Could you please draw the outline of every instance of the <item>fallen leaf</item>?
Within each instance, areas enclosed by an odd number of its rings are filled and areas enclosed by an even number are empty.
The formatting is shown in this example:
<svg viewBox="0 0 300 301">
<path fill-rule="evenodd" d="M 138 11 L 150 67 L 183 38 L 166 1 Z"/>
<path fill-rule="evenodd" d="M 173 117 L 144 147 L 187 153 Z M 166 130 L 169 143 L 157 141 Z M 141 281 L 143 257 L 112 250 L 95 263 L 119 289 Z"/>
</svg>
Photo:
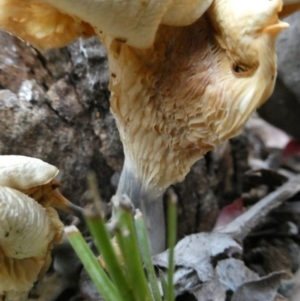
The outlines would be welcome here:
<svg viewBox="0 0 300 301">
<path fill-rule="evenodd" d="M 211 261 L 216 257 L 221 255 L 230 257 L 235 253 L 241 253 L 242 249 L 240 245 L 231 238 L 230 236 L 217 233 L 200 233 L 198 234 L 194 234 L 187 236 L 178 242 L 174 250 L 175 266 L 195 270 L 201 282 L 206 282 L 214 276 L 214 269 Z M 169 252 L 168 250 L 153 257 L 153 264 L 165 269 L 168 267 L 168 256 Z"/>
<path fill-rule="evenodd" d="M 259 279 L 259 276 L 248 268 L 245 265 L 243 261 L 231 258 L 225 260 L 219 261 L 216 268 L 216 272 L 218 277 L 220 281 L 226 288 L 228 290 L 235 292 L 237 288 L 243 284 L 243 283 L 248 282 Z"/>
<path fill-rule="evenodd" d="M 245 283 L 239 287 L 233 295 L 231 301 L 273 301 L 276 297 L 278 288 L 280 284 L 281 279 L 286 274 L 283 272 L 276 272 L 269 275 L 253 281 Z"/>
<path fill-rule="evenodd" d="M 225 301 L 226 299 L 226 289 L 223 287 L 218 279 L 212 279 L 212 280 L 205 283 L 197 286 L 190 290 L 190 292 L 194 295 L 197 300 L 198 301 Z"/>
</svg>

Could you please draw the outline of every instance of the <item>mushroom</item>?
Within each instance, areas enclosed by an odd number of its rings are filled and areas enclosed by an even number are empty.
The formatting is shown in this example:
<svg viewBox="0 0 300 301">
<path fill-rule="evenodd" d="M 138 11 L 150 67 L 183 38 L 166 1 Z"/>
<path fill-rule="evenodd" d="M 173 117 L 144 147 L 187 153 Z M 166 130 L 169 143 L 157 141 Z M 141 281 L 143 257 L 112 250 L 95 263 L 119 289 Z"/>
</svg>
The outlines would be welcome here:
<svg viewBox="0 0 300 301">
<path fill-rule="evenodd" d="M 82 216 L 82 209 L 69 201 L 56 189 L 61 185 L 55 178 L 59 171 L 56 167 L 45 162 L 39 159 L 25 156 L 13 155 L 2 155 L 0 158 L 0 186 L 4 186 L 12 188 L 24 193 L 38 202 L 44 207 L 48 207 L 50 206 L 61 210 L 65 212 L 77 215 L 81 218 Z"/>
<path fill-rule="evenodd" d="M 130 1 L 102 0 L 1 0 L 0 26 L 41 48 L 46 48 L 66 43 L 71 39 L 63 37 L 62 31 L 89 25 L 100 38 L 107 50 L 109 63 L 111 99 L 111 109 L 116 119 L 124 147 L 125 161 L 118 188 L 117 194 L 125 194 L 129 196 L 136 207 L 140 208 L 146 220 L 153 254 L 163 251 L 165 246 L 164 217 L 163 213 L 162 196 L 168 186 L 184 179 L 192 164 L 217 145 L 238 134 L 250 114 L 269 97 L 273 90 L 276 76 L 275 40 L 280 31 L 289 26 L 277 19 L 282 6 L 282 0 L 252 0 L 134 0 Z M 72 33 L 72 39 L 76 34 L 71 30 L 65 33 L 67 37 Z M 43 18 L 51 11 L 52 18 Z M 76 31 L 79 37 L 84 30 Z M 59 38 L 61 42 L 51 42 Z"/>
<path fill-rule="evenodd" d="M 51 262 L 50 252 L 54 244 L 59 243 L 62 237 L 63 225 L 60 221 L 56 212 L 52 207 L 45 208 L 35 201 L 26 195 L 14 189 L 6 187 L 0 186 L 0 300 L 11 301 L 25 300 L 28 292 L 36 281 L 47 271 Z"/>
<path fill-rule="evenodd" d="M 3 295 L 7 301 L 23 300 L 33 285 L 48 269 L 51 262 L 51 252 L 53 245 L 59 243 L 62 238 L 63 225 L 56 211 L 53 207 L 61 209 L 65 211 L 74 211 L 81 213 L 79 209 L 62 196 L 56 188 L 60 185 L 54 178 L 58 173 L 58 169 L 54 166 L 47 163 L 39 159 L 23 156 L 6 155 L 8 156 L 0 156 L 0 301 Z"/>
<path fill-rule="evenodd" d="M 183 180 L 192 165 L 208 151 L 224 141 L 238 134 L 250 114 L 269 97 L 274 88 L 276 73 L 275 39 L 278 33 L 289 25 L 278 21 L 277 14 L 281 7 L 281 1 L 267 1 L 215 0 L 205 15 L 190 26 L 180 27 L 161 26 L 157 33 L 155 42 L 152 47 L 145 50 L 130 47 L 102 34 L 102 40 L 107 47 L 111 77 L 110 87 L 111 93 L 111 108 L 116 118 L 125 151 L 125 162 L 118 189 L 119 194 L 126 193 L 147 217 L 149 231 L 154 254 L 163 249 L 164 241 L 158 239 L 163 231 L 162 201 L 157 201 L 168 186 Z"/>
</svg>

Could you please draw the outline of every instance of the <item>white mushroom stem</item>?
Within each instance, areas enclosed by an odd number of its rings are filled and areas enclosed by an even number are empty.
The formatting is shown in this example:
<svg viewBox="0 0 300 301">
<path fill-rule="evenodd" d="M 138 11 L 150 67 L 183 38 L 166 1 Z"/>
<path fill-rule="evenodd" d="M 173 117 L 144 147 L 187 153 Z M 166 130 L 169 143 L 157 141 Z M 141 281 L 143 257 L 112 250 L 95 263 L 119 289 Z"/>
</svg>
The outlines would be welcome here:
<svg viewBox="0 0 300 301">
<path fill-rule="evenodd" d="M 139 208 L 142 213 L 148 233 L 152 256 L 158 254 L 165 250 L 166 245 L 165 240 L 165 222 L 163 206 L 163 194 L 166 189 L 146 185 L 142 179 L 137 178 L 137 173 L 131 168 L 133 167 L 130 163 L 128 156 L 126 156 L 118 187 L 117 194 L 121 196 L 125 194 L 129 197 L 135 208 Z"/>
</svg>

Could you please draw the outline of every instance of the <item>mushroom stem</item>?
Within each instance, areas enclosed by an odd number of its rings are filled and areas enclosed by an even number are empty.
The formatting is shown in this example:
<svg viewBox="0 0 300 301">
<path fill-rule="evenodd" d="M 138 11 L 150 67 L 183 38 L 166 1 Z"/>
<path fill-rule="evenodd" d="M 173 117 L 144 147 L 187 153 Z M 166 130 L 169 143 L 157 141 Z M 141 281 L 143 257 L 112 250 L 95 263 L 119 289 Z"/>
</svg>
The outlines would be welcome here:
<svg viewBox="0 0 300 301">
<path fill-rule="evenodd" d="M 62 211 L 75 216 L 79 218 L 82 221 L 84 221 L 83 213 L 84 211 L 81 207 L 76 205 L 72 203 L 61 194 L 58 190 L 54 190 L 53 193 L 53 197 L 51 198 L 51 202 L 50 206 L 51 206 Z"/>
<path fill-rule="evenodd" d="M 137 178 L 127 162 L 129 161 L 125 159 L 125 163 L 121 175 L 117 192 L 118 195 L 126 195 L 129 197 L 135 208 L 138 208 L 142 212 L 148 234 L 151 251 L 152 255 L 155 255 L 165 250 L 165 222 L 163 204 L 163 196 L 164 190 L 147 185 L 143 180 Z"/>
<path fill-rule="evenodd" d="M 79 206 L 72 204 L 74 203 L 71 203 L 67 204 L 65 209 L 62 209 L 58 207 L 57 208 L 62 210 L 65 211 L 65 212 L 75 216 L 81 220 L 79 221 L 84 221 L 84 209 L 83 209 Z"/>
</svg>

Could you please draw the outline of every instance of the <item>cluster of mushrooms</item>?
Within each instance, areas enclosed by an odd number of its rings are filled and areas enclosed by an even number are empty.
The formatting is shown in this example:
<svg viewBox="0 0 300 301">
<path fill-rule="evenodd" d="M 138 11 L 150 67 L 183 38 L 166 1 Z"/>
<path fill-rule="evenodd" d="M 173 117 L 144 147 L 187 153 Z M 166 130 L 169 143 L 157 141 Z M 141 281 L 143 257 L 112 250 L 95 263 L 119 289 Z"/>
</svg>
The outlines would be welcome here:
<svg viewBox="0 0 300 301">
<path fill-rule="evenodd" d="M 280 21 L 278 17 L 286 15 L 299 8 L 299 1 L 287 0 L 284 7 L 282 0 L 75 0 L 0 0 L 0 27 L 41 49 L 63 47 L 78 37 L 98 36 L 107 49 L 110 76 L 111 110 L 116 119 L 125 154 L 125 161 L 117 192 L 120 196 L 126 194 L 137 208 L 142 211 L 147 224 L 153 255 L 165 249 L 165 226 L 162 199 L 163 194 L 170 185 L 183 180 L 192 165 L 208 151 L 224 141 L 238 134 L 249 115 L 269 97 L 273 90 L 277 72 L 275 42 L 277 35 L 289 25 Z M 14 180 L 13 185 L 3 184 L 1 206 L 14 206 L 8 201 L 14 199 L 21 204 L 28 201 L 35 209 L 28 212 L 28 217 L 36 213 L 36 218 L 43 214 L 49 221 L 49 227 L 39 233 L 31 232 L 32 239 L 44 238 L 48 242 L 42 245 L 36 261 L 43 257 L 40 272 L 47 266 L 48 251 L 55 242 L 59 241 L 62 226 L 51 207 L 45 208 L 24 194 L 29 189 L 49 182 L 56 175 L 54 171 L 46 176 L 42 173 L 34 178 L 44 180 L 34 182 L 30 176 L 27 180 Z M 21 260 L 22 249 L 2 248 L 3 252 L 18 252 L 17 259 Z M 0 229 L 3 239 L 11 231 L 17 231 L 17 228 Z M 29 278 L 24 282 L 24 286 L 36 276 Z M 0 161 L 0 178 L 3 169 Z M 4 283 L 0 280 L 0 290 Z M 24 206 L 24 212 L 29 208 Z"/>
</svg>

